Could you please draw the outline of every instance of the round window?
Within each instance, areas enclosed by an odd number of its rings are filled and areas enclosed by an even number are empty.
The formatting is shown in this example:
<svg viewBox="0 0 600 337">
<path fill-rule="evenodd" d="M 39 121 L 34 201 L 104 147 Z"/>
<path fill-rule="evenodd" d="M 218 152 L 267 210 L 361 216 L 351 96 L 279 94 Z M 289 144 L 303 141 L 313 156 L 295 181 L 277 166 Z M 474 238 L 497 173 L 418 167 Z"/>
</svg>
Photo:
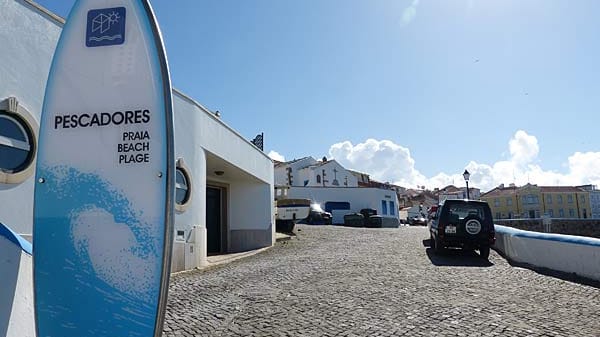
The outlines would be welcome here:
<svg viewBox="0 0 600 337">
<path fill-rule="evenodd" d="M 175 184 L 176 190 L 176 195 L 175 200 L 178 205 L 184 205 L 189 199 L 190 192 L 189 191 L 189 180 L 186 174 L 182 168 L 178 167 L 176 170 L 176 180 Z"/>
<path fill-rule="evenodd" d="M 30 165 L 34 156 L 34 143 L 32 133 L 27 123 L 18 116 L 0 111 L 0 171 L 8 173 L 17 173 L 27 169 Z"/>
</svg>

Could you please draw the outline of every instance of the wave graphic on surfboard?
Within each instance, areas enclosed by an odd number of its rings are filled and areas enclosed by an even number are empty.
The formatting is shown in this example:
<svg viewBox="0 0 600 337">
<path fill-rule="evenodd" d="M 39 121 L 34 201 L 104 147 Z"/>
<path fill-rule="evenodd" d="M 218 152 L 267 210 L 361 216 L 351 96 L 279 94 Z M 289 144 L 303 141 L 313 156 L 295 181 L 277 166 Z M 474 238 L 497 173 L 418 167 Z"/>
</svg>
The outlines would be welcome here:
<svg viewBox="0 0 600 337">
<path fill-rule="evenodd" d="M 120 332 L 122 336 L 150 336 L 154 328 L 157 303 L 156 293 L 160 285 L 161 252 L 163 243 L 156 239 L 158 235 L 152 232 L 152 219 L 144 219 L 144 214 L 135 210 L 125 196 L 96 174 L 82 172 L 66 166 L 41 167 L 41 176 L 45 176 L 44 189 L 39 189 L 39 197 L 47 199 L 40 206 L 43 213 L 57 215 L 47 217 L 44 232 L 53 239 L 38 242 L 52 247 L 35 247 L 46 250 L 52 249 L 54 254 L 36 256 L 39 270 L 37 278 L 48 278 L 47 282 L 39 282 L 45 285 L 45 289 L 35 289 L 40 293 L 52 293 L 55 298 L 50 302 L 40 302 L 38 307 L 44 314 L 37 319 L 61 321 L 63 327 L 87 327 L 91 335 L 103 336 Z M 73 312 L 65 306 L 59 306 L 54 304 L 70 302 L 80 303 L 103 303 L 99 306 L 90 306 L 87 313 Z M 49 280 L 56 272 L 61 270 L 72 276 L 56 283 Z M 60 214 L 68 214 L 67 221 L 61 219 Z M 117 322 L 114 326 L 106 327 L 108 322 Z M 56 299 L 67 294 L 69 298 Z M 81 205 L 74 209 L 69 209 L 74 205 Z"/>
</svg>

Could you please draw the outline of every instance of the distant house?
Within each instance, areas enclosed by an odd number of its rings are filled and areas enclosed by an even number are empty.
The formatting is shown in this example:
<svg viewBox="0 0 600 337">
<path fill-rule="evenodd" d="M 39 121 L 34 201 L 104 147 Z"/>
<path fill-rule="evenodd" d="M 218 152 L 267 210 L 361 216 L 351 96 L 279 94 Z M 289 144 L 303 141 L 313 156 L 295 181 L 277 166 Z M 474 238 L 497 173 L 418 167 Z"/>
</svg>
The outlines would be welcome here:
<svg viewBox="0 0 600 337">
<path fill-rule="evenodd" d="M 589 184 L 587 185 L 577 186 L 577 187 L 589 192 L 590 205 L 591 211 L 591 218 L 596 219 L 600 219 L 600 190 L 598 190 L 596 185 L 593 185 Z"/>
<path fill-rule="evenodd" d="M 438 194 L 438 202 L 442 203 L 441 202 L 446 199 L 467 199 L 467 192 L 466 187 L 460 188 L 453 185 L 448 185 L 438 191 L 437 196 Z M 479 200 L 481 196 L 480 189 L 471 187 L 469 189 L 469 193 L 468 198 L 474 200 Z"/>
<path fill-rule="evenodd" d="M 353 176 L 357 178 L 357 180 L 358 186 L 363 187 L 371 187 L 371 182 L 370 175 L 368 174 L 353 170 L 348 170 Z"/>
</svg>

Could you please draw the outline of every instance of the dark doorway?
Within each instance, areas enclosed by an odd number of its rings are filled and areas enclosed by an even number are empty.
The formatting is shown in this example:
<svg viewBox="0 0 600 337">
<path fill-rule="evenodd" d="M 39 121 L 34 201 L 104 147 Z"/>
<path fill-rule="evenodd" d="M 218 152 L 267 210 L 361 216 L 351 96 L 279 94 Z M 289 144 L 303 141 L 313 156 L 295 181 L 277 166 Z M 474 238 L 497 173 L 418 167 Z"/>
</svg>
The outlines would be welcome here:
<svg viewBox="0 0 600 337">
<path fill-rule="evenodd" d="M 219 188 L 207 187 L 206 192 L 206 218 L 207 240 L 207 255 L 214 255 L 222 252 L 221 246 L 222 236 L 221 238 L 222 212 L 222 190 Z"/>
</svg>

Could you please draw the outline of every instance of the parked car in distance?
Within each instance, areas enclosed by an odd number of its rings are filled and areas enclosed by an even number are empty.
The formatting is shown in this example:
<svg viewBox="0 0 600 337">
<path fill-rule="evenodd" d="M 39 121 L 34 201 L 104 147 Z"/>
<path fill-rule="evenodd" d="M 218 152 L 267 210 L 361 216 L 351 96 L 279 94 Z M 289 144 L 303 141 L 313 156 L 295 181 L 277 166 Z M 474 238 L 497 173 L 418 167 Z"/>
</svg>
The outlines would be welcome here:
<svg viewBox="0 0 600 337">
<path fill-rule="evenodd" d="M 376 215 L 372 215 L 365 219 L 365 227 L 374 228 L 379 228 L 383 227 L 383 217 L 375 214 Z"/>
<path fill-rule="evenodd" d="M 359 213 L 350 213 L 345 215 L 344 216 L 344 226 L 355 227 L 363 227 L 364 225 L 365 219 L 363 214 Z"/>
<path fill-rule="evenodd" d="M 311 202 L 310 199 L 279 199 L 276 203 L 276 232 L 292 233 L 296 223 L 304 219 L 309 215 Z"/>
<path fill-rule="evenodd" d="M 429 224 L 430 240 L 430 246 L 436 254 L 441 253 L 445 248 L 454 247 L 465 249 L 478 250 L 482 258 L 487 260 L 490 252 L 490 248 L 495 242 L 495 233 L 492 215 L 489 205 L 486 202 L 471 200 L 447 199 L 441 204 Z"/>
<path fill-rule="evenodd" d="M 409 219 L 409 225 L 413 225 L 414 226 L 418 225 L 425 226 L 427 225 L 427 220 L 424 216 L 420 215 L 418 215 Z"/>
<path fill-rule="evenodd" d="M 324 211 L 318 203 L 312 203 L 310 206 L 310 211 L 305 223 L 312 225 L 332 225 L 332 213 Z"/>
<path fill-rule="evenodd" d="M 364 218 L 364 227 L 378 228 L 382 227 L 382 221 L 381 216 L 377 216 L 377 210 L 370 208 L 365 208 L 360 210 L 360 214 L 362 214 Z"/>
</svg>

